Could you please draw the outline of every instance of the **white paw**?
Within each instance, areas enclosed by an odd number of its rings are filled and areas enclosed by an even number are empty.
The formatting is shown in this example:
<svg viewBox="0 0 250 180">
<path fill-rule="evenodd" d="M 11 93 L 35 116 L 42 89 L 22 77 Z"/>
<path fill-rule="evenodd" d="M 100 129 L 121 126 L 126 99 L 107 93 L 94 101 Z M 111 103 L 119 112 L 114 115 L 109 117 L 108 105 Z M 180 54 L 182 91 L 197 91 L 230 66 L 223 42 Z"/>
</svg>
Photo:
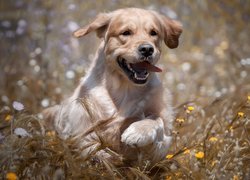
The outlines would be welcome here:
<svg viewBox="0 0 250 180">
<path fill-rule="evenodd" d="M 147 123 L 144 123 L 143 121 L 139 121 L 132 124 L 125 130 L 121 136 L 121 142 L 133 147 L 142 147 L 152 143 L 156 140 L 157 136 L 157 130 L 159 130 L 155 127 L 152 127 L 152 122 L 151 124 Z M 149 122 L 152 121 L 151 119 Z"/>
</svg>

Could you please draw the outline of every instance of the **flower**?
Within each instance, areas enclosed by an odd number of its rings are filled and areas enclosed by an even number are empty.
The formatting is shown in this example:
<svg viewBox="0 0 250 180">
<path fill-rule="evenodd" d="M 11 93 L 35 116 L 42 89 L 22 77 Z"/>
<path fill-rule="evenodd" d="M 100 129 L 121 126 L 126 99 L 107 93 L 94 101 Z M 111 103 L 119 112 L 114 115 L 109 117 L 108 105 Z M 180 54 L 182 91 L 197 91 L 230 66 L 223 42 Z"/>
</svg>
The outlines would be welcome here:
<svg viewBox="0 0 250 180">
<path fill-rule="evenodd" d="M 71 70 L 67 71 L 65 75 L 67 79 L 74 79 L 75 77 L 75 72 Z"/>
<path fill-rule="evenodd" d="M 46 134 L 46 135 L 52 137 L 53 135 L 54 137 L 56 133 L 55 132 L 55 131 L 48 131 Z"/>
<path fill-rule="evenodd" d="M 42 100 L 41 103 L 42 107 L 46 108 L 47 107 L 51 104 L 50 103 L 49 99 L 46 98 Z"/>
<path fill-rule="evenodd" d="M 238 112 L 237 116 L 238 114 L 238 117 L 243 117 L 244 116 L 244 112 Z"/>
<path fill-rule="evenodd" d="M 25 129 L 21 128 L 16 128 L 14 131 L 14 132 L 17 136 L 26 137 L 31 137 L 31 136 Z"/>
<path fill-rule="evenodd" d="M 17 175 L 16 174 L 12 172 L 8 172 L 6 175 L 6 179 L 9 180 L 17 180 Z"/>
<path fill-rule="evenodd" d="M 239 180 L 239 177 L 236 175 L 234 175 L 233 178 L 233 180 Z"/>
<path fill-rule="evenodd" d="M 14 101 L 12 105 L 15 110 L 20 111 L 24 109 L 24 105 L 22 103 L 15 101 Z"/>
<path fill-rule="evenodd" d="M 5 121 L 9 121 L 13 118 L 12 117 L 11 115 L 7 115 L 5 118 Z"/>
<path fill-rule="evenodd" d="M 214 160 L 211 162 L 211 166 L 214 167 L 217 162 L 218 164 L 218 160 Z"/>
<path fill-rule="evenodd" d="M 187 149 L 182 153 L 185 154 L 190 154 L 190 150 L 188 149 Z"/>
<path fill-rule="evenodd" d="M 172 180 L 172 177 L 168 175 L 167 177 L 166 175 L 166 180 Z"/>
<path fill-rule="evenodd" d="M 182 118 L 177 118 L 176 121 L 177 122 L 181 124 L 184 123 L 185 120 Z"/>
<path fill-rule="evenodd" d="M 171 159 L 174 155 L 173 154 L 169 154 L 165 157 L 168 159 Z"/>
<path fill-rule="evenodd" d="M 190 113 L 195 109 L 194 106 L 188 106 L 186 110 L 187 113 Z"/>
<path fill-rule="evenodd" d="M 214 137 L 210 137 L 209 140 L 210 142 L 214 142 L 218 141 L 218 138 Z"/>
<path fill-rule="evenodd" d="M 196 153 L 195 152 L 195 157 L 199 159 L 205 158 L 204 157 L 204 152 L 200 151 Z"/>
<path fill-rule="evenodd" d="M 250 95 L 248 95 L 247 98 L 248 101 L 250 101 Z"/>
</svg>

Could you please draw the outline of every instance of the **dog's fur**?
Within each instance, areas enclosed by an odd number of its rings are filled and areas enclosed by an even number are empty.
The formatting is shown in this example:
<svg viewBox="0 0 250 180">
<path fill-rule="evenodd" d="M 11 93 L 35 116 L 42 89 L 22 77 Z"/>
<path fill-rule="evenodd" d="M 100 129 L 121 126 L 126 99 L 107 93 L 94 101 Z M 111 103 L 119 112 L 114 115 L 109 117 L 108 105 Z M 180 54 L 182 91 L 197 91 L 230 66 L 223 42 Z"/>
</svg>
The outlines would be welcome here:
<svg viewBox="0 0 250 180">
<path fill-rule="evenodd" d="M 61 104 L 44 111 L 46 117 L 50 116 L 54 118 L 54 126 L 62 138 L 73 137 L 77 139 L 78 144 L 82 149 L 82 155 L 85 157 L 100 150 L 99 148 L 104 146 L 114 151 L 124 155 L 125 159 L 135 160 L 139 157 L 144 159 L 148 159 L 155 162 L 165 157 L 171 142 L 171 134 L 173 115 L 171 101 L 171 97 L 168 90 L 164 89 L 160 81 L 155 72 L 150 72 L 146 82 L 139 83 L 130 79 L 119 65 L 118 60 L 125 59 L 127 63 L 135 63 L 146 60 L 152 64 L 156 64 L 160 57 L 162 40 L 170 48 L 176 48 L 178 45 L 178 40 L 182 30 L 180 23 L 170 19 L 153 11 L 134 8 L 116 10 L 109 13 L 99 14 L 93 22 L 75 32 L 74 36 L 79 37 L 84 36 L 94 30 L 102 40 L 92 66 L 85 77 L 83 78 L 71 97 Z M 149 44 L 154 50 L 153 54 L 149 57 L 142 57 L 138 51 L 138 47 L 143 44 Z"/>
</svg>

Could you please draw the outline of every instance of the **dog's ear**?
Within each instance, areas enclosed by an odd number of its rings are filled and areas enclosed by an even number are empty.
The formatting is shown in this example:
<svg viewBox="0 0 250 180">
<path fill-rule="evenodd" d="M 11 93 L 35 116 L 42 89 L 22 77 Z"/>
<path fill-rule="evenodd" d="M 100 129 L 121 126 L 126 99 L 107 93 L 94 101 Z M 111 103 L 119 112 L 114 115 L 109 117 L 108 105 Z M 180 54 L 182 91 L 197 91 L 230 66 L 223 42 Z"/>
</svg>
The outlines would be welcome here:
<svg viewBox="0 0 250 180">
<path fill-rule="evenodd" d="M 164 37 L 164 41 L 167 46 L 172 49 L 175 48 L 177 48 L 179 43 L 179 38 L 182 32 L 182 27 L 181 23 L 175 20 L 172 20 L 165 16 L 161 15 L 161 21 L 163 25 Z"/>
<path fill-rule="evenodd" d="M 72 34 L 76 37 L 86 36 L 85 35 L 93 31 L 96 31 L 98 37 L 100 38 L 104 37 L 105 32 L 108 26 L 110 19 L 110 14 L 106 13 L 102 13 L 98 15 L 94 21 L 84 27 L 77 30 Z"/>
</svg>

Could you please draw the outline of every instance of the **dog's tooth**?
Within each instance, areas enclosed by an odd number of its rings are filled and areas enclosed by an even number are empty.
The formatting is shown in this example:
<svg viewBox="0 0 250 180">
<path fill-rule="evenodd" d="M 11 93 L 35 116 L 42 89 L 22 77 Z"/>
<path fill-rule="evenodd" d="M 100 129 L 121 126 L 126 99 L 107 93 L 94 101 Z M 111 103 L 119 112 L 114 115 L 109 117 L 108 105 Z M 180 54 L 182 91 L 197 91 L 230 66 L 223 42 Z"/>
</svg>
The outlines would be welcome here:
<svg viewBox="0 0 250 180">
<path fill-rule="evenodd" d="M 136 73 L 135 72 L 134 76 L 136 80 L 146 80 L 149 74 L 147 74 L 145 78 L 142 78 L 138 77 Z"/>
<path fill-rule="evenodd" d="M 128 67 L 130 71 L 132 71 L 134 73 L 136 72 L 131 68 L 130 64 Z"/>
<path fill-rule="evenodd" d="M 131 64 L 127 64 L 128 69 L 132 71 L 133 71 L 133 70 L 130 65 Z"/>
<path fill-rule="evenodd" d="M 138 79 L 137 74 L 135 72 L 134 75 L 135 79 Z"/>
<path fill-rule="evenodd" d="M 138 77 L 136 73 L 135 72 L 135 77 L 134 75 L 135 79 L 139 80 L 143 80 L 142 79 Z"/>
</svg>

